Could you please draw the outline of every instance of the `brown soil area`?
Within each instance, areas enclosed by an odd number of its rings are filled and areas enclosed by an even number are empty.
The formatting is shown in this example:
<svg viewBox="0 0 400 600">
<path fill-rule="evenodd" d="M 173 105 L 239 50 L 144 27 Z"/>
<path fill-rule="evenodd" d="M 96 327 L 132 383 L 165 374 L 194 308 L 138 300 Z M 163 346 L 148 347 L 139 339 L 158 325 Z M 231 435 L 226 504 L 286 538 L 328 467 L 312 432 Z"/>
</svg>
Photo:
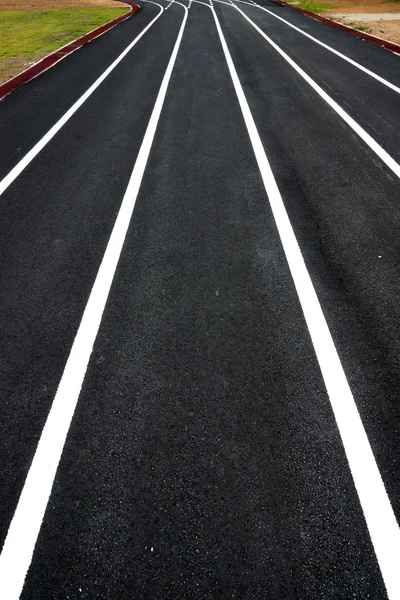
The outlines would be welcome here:
<svg viewBox="0 0 400 600">
<path fill-rule="evenodd" d="M 90 6 L 118 7 L 123 6 L 120 2 L 116 2 L 112 0 L 0 0 L 0 10 L 27 10 L 34 9 L 36 10 L 54 8 L 80 8 Z"/>
<path fill-rule="evenodd" d="M 2 58 L 0 61 L 0 85 L 16 75 L 30 67 L 33 64 L 46 56 L 46 52 L 38 52 L 33 54 L 29 57 L 29 61 L 25 56 L 21 56 L 6 58 Z"/>
<path fill-rule="evenodd" d="M 371 34 L 385 39 L 396 43 L 400 45 L 400 19 L 396 21 L 384 22 L 380 21 L 374 22 L 369 22 L 367 26 L 371 28 Z"/>
<path fill-rule="evenodd" d="M 370 34 L 398 44 L 400 45 L 400 15 L 398 20 L 389 21 L 385 20 L 359 20 L 354 17 L 350 19 L 343 16 L 341 17 L 330 15 L 334 20 L 354 28 L 363 27 L 363 31 Z"/>
<path fill-rule="evenodd" d="M 365 32 L 378 37 L 400 44 L 400 0 L 323 0 L 327 3 L 332 4 L 333 8 L 329 10 L 324 10 L 323 15 L 334 20 L 354 28 L 362 27 Z M 393 20 L 380 19 L 380 14 L 393 15 Z M 370 20 L 372 15 L 376 14 L 376 19 Z M 357 18 L 357 13 L 361 13 L 360 18 Z M 364 14 L 368 17 L 364 19 Z M 398 14 L 398 19 L 395 18 Z"/>
<path fill-rule="evenodd" d="M 331 12 L 340 13 L 395 13 L 399 14 L 399 20 L 400 18 L 400 1 L 386 0 L 323 0 L 335 7 Z"/>
</svg>

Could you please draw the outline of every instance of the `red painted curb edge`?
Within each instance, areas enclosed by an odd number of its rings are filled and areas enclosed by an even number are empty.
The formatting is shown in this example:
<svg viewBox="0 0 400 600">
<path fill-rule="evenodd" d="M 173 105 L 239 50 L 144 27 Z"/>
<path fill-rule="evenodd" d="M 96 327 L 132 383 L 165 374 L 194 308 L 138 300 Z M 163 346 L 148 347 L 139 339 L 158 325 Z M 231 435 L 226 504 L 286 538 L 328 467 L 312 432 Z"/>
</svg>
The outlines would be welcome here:
<svg viewBox="0 0 400 600">
<path fill-rule="evenodd" d="M 71 42 L 48 55 L 24 71 L 15 76 L 0 86 L 0 100 L 11 93 L 17 88 L 37 77 L 42 73 L 50 68 L 65 57 L 89 42 L 98 37 L 141 10 L 140 6 L 136 4 L 132 4 L 129 12 L 93 30 L 87 34 Z M 125 3 L 123 0 L 116 0 L 116 1 Z"/>
<path fill-rule="evenodd" d="M 312 12 L 299 8 L 288 3 L 283 0 L 272 0 L 277 4 L 289 7 L 316 20 L 329 25 L 332 27 L 337 28 L 363 40 L 367 41 L 391 51 L 400 55 L 400 45 L 369 34 L 364 32 L 359 31 L 347 26 Z"/>
</svg>

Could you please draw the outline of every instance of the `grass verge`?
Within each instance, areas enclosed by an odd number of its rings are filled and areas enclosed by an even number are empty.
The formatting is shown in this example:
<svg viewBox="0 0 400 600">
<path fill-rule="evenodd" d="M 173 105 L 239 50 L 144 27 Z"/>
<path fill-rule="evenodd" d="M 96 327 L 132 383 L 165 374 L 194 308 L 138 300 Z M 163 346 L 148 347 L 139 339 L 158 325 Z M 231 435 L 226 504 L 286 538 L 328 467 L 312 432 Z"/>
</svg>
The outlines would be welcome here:
<svg viewBox="0 0 400 600">
<path fill-rule="evenodd" d="M 359 31 L 367 33 L 371 33 L 372 31 L 372 29 L 370 27 L 361 25 L 359 26 L 355 26 L 354 29 Z"/>
<path fill-rule="evenodd" d="M 37 10 L 20 10 L 0 11 L 0 83 L 4 82 L 51 52 L 96 28 L 127 12 L 128 9 L 120 8 L 86 7 L 88 8 Z"/>
<path fill-rule="evenodd" d="M 299 8 L 309 11 L 309 12 L 320 13 L 330 9 L 335 8 L 335 5 L 329 3 L 307 2 L 308 1 L 303 2 L 299 2 L 295 0 L 285 0 L 290 3 Z"/>
</svg>

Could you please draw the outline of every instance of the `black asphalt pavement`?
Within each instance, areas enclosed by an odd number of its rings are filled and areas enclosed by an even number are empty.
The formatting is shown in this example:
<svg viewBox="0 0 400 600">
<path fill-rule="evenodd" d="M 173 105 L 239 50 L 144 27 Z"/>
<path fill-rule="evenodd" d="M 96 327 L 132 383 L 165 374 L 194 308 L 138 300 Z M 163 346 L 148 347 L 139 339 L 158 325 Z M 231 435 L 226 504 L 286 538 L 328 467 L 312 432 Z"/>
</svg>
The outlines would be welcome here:
<svg viewBox="0 0 400 600">
<path fill-rule="evenodd" d="M 115 599 L 399 600 L 400 592 L 386 591 L 383 564 L 367 525 L 362 497 L 353 478 L 355 467 L 346 452 L 263 181 L 217 27 L 219 23 L 343 367 L 396 519 L 400 519 L 400 185 L 397 175 L 229 2 L 142 2 L 142 11 L 65 59 L 0 102 L 0 182 L 164 7 L 162 14 L 110 74 L 0 196 L 0 547 L 3 545 L 104 254 L 181 28 L 183 33 L 135 205 L 21 595 L 22 600 Z M 400 57 L 268 0 L 257 5 L 235 1 L 236 5 L 368 133 L 396 161 L 400 161 L 400 94 L 272 16 L 276 14 L 400 88 Z M 0 600 L 14 599 L 2 580 L 0 554 Z"/>
</svg>

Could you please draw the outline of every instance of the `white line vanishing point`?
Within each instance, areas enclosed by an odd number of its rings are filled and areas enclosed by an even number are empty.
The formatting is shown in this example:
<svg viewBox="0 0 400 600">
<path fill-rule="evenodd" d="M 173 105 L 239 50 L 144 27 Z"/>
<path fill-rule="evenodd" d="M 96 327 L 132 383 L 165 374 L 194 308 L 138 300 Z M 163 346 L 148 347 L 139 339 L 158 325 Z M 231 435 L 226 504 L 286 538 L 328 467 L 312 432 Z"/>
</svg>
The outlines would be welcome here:
<svg viewBox="0 0 400 600">
<path fill-rule="evenodd" d="M 120 209 L 87 304 L 57 391 L 30 468 L 0 556 L 0 600 L 18 600 L 22 591 L 26 575 L 29 568 L 65 442 L 78 399 L 110 289 L 122 249 L 147 162 L 187 19 L 188 9 L 182 5 L 185 12 L 181 27 L 162 82 Z"/>
</svg>

